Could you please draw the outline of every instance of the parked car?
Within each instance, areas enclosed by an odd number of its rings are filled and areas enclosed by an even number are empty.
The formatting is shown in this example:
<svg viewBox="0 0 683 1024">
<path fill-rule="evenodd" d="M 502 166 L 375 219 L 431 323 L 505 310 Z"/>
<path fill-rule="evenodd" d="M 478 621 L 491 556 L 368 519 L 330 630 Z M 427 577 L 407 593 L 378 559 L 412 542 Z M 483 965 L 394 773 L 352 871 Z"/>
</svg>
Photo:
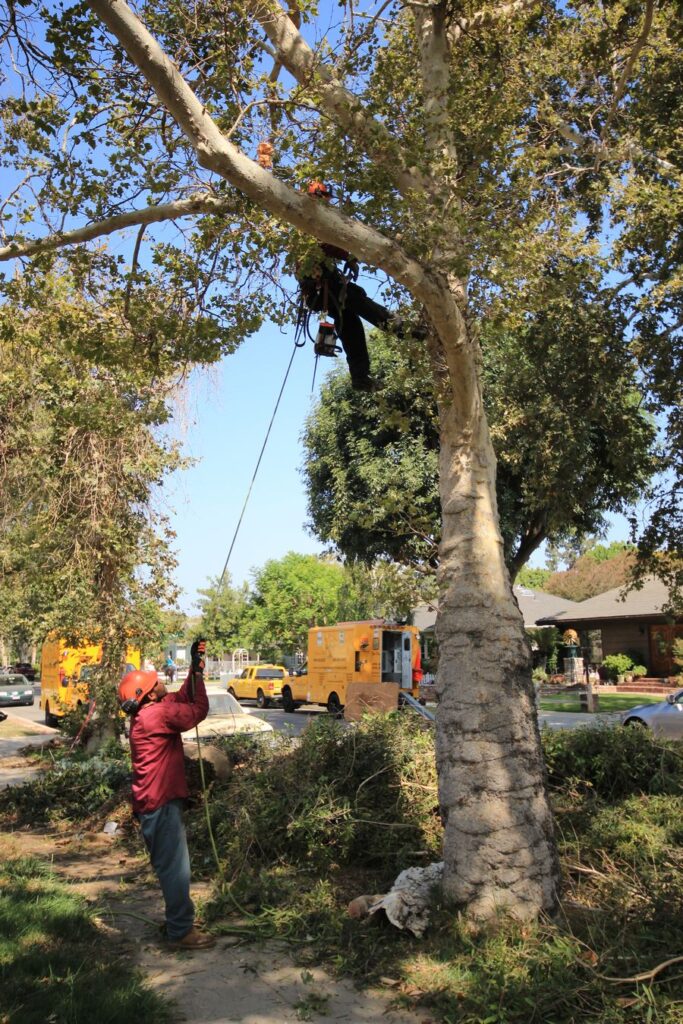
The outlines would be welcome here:
<svg viewBox="0 0 683 1024">
<path fill-rule="evenodd" d="M 650 728 L 656 735 L 670 739 L 683 739 L 683 688 L 667 695 L 664 701 L 654 704 L 636 706 L 623 713 L 621 720 L 624 726 Z"/>
<path fill-rule="evenodd" d="M 245 699 L 255 700 L 259 708 L 269 707 L 273 702 L 282 700 L 282 691 L 283 681 L 290 675 L 283 665 L 260 664 L 245 668 L 240 675 L 228 681 L 228 693 L 240 700 Z"/>
<path fill-rule="evenodd" d="M 24 675 L 12 672 L 0 675 L 0 706 L 8 706 L 17 705 L 32 706 L 34 703 L 34 696 L 33 687 Z"/>
<path fill-rule="evenodd" d="M 37 673 L 35 668 L 29 663 L 17 662 L 10 669 L 11 672 L 22 675 L 31 683 L 35 681 Z"/>
<path fill-rule="evenodd" d="M 222 692 L 218 693 L 208 692 L 209 712 L 207 718 L 199 724 L 198 728 L 200 739 L 206 739 L 239 733 L 265 734 L 274 732 L 273 727 L 249 710 L 242 707 L 234 696 L 229 693 Z M 195 738 L 195 727 L 183 734 L 183 741 L 192 742 Z"/>
</svg>

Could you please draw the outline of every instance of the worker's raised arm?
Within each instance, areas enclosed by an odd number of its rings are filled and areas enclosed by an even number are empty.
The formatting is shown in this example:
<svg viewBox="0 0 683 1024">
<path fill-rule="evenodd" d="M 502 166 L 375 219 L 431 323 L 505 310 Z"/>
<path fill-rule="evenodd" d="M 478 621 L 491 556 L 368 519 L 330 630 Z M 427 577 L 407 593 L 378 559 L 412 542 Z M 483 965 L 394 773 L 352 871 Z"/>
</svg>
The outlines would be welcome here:
<svg viewBox="0 0 683 1024">
<path fill-rule="evenodd" d="M 206 645 L 204 639 L 198 639 L 193 644 L 191 650 L 191 663 L 187 678 L 178 693 L 169 695 L 171 699 L 167 699 L 164 705 L 166 723 L 169 728 L 185 731 L 201 722 L 208 714 L 208 698 L 204 682 L 205 652 Z"/>
<path fill-rule="evenodd" d="M 192 699 L 192 684 L 189 676 L 179 693 L 169 695 L 163 703 L 165 723 L 169 729 L 181 732 L 187 731 L 205 719 L 208 713 L 209 706 L 203 674 L 195 674 L 194 683 L 194 699 Z"/>
</svg>

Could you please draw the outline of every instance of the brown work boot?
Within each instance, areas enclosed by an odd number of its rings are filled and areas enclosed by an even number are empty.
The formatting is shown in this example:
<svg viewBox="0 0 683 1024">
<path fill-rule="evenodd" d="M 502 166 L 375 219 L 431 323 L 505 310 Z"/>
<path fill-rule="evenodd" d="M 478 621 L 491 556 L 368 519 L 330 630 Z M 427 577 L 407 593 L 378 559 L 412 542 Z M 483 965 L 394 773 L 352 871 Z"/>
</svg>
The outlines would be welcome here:
<svg viewBox="0 0 683 1024">
<path fill-rule="evenodd" d="M 184 950 L 197 950 L 210 948 L 215 945 L 215 937 L 207 933 L 200 931 L 194 927 L 180 939 L 174 940 L 168 940 L 168 944 L 171 949 Z"/>
</svg>

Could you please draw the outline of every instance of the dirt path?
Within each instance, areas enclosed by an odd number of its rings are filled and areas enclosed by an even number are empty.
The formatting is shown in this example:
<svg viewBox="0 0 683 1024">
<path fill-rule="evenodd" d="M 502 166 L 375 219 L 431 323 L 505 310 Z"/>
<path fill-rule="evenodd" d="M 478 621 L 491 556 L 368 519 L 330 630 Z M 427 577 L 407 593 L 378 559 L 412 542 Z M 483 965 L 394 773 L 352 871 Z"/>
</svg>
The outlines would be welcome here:
<svg viewBox="0 0 683 1024">
<path fill-rule="evenodd" d="M 150 986 L 176 1003 L 178 1020 L 196 1024 L 282 1024 L 289 1021 L 339 1021 L 345 1024 L 364 1024 L 381 1021 L 387 1024 L 427 1024 L 426 1016 L 392 1008 L 389 990 L 357 990 L 351 981 L 332 978 L 322 967 L 296 967 L 282 942 L 245 946 L 230 937 L 220 938 L 213 949 L 194 954 L 170 952 L 159 938 L 159 926 L 164 914 L 159 892 L 145 857 L 129 852 L 116 836 L 85 830 L 68 835 L 21 830 L 0 835 L 0 856 L 4 858 L 31 855 L 48 860 L 56 873 L 96 906 L 101 926 L 117 949 L 128 954 L 146 975 Z M 200 903 L 207 887 L 193 886 L 193 895 Z M 17 774 L 21 774 L 21 759 L 17 759 Z"/>
</svg>

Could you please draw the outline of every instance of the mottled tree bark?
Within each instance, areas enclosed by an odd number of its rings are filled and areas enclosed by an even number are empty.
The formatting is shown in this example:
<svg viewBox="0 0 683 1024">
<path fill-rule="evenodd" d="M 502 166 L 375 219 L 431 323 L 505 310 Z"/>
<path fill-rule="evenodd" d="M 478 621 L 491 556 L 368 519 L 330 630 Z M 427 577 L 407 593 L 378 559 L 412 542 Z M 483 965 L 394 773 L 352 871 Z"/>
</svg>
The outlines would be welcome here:
<svg viewBox="0 0 683 1024">
<path fill-rule="evenodd" d="M 489 918 L 502 911 L 522 919 L 534 916 L 539 909 L 551 911 L 556 903 L 559 874 L 531 678 L 530 651 L 524 632 L 522 619 L 505 566 L 495 498 L 495 460 L 480 399 L 465 420 L 454 402 L 441 402 L 440 486 L 443 514 L 439 572 L 441 587 L 437 631 L 440 652 L 436 740 L 440 804 L 444 824 L 445 894 L 475 918 Z"/>
</svg>

